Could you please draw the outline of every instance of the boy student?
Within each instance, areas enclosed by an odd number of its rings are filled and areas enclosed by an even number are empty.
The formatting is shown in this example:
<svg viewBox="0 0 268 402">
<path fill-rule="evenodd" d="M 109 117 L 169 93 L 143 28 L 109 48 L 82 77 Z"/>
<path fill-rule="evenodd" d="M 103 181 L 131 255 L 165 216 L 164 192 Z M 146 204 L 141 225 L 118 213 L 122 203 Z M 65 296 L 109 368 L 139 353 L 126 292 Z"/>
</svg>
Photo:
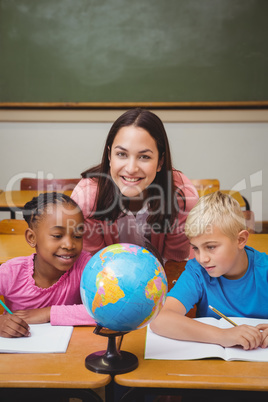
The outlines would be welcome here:
<svg viewBox="0 0 268 402">
<path fill-rule="evenodd" d="M 197 317 L 219 317 L 208 308 L 211 305 L 226 316 L 237 317 L 268 318 L 268 255 L 246 246 L 248 235 L 243 214 L 237 201 L 230 196 L 217 191 L 201 198 L 197 204 L 189 213 L 185 227 L 185 233 L 189 239 L 195 255 L 194 259 L 187 262 L 185 270 L 169 293 L 163 308 L 157 317 L 150 325 L 151 329 L 157 334 L 175 339 L 219 344 L 225 347 L 240 345 L 246 350 L 254 349 L 258 347 L 266 348 L 268 344 L 268 325 L 260 324 L 255 327 L 247 325 L 234 326 L 227 329 L 222 329 L 194 320 L 184 315 L 196 304 L 197 308 Z"/>
</svg>

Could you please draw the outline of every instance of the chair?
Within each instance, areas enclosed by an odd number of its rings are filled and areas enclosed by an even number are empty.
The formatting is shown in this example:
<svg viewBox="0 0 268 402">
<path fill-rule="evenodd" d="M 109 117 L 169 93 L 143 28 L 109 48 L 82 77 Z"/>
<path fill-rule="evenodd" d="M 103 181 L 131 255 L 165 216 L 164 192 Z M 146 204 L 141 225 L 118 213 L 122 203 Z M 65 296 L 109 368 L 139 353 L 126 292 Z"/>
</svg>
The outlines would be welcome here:
<svg viewBox="0 0 268 402">
<path fill-rule="evenodd" d="M 24 234 L 27 227 L 28 227 L 27 223 L 23 220 L 9 219 L 5 219 L 1 221 L 0 222 L 0 234 L 6 234 L 10 235 L 14 234 L 15 235 Z M 4 310 L 4 309 L 1 304 L 0 307 L 0 314 L 3 314 Z M 0 298 L 4 303 L 4 297 L 0 294 Z"/>
<path fill-rule="evenodd" d="M 24 220 L 14 219 L 5 219 L 1 221 L 0 222 L 0 234 L 10 234 L 19 235 L 24 234 L 28 226 L 26 222 Z"/>
<path fill-rule="evenodd" d="M 245 200 L 245 199 L 241 194 L 239 191 L 229 190 L 225 190 L 221 189 L 221 191 L 223 194 L 227 194 L 233 197 L 239 204 L 241 208 L 245 208 L 246 210 L 250 209 L 248 203 L 248 207 Z"/>
<path fill-rule="evenodd" d="M 246 227 L 249 232 L 250 233 L 254 233 L 256 232 L 255 223 L 255 216 L 253 211 L 249 210 L 247 210 L 243 211 L 243 212 L 246 222 Z"/>
<path fill-rule="evenodd" d="M 170 260 L 166 262 L 165 267 L 164 267 L 167 278 L 168 284 L 168 291 L 172 288 L 185 268 L 186 263 L 187 261 L 176 262 Z M 192 318 L 196 317 L 196 306 L 195 306 L 185 315 Z"/>
<path fill-rule="evenodd" d="M 28 178 L 22 178 L 20 184 L 20 189 L 23 190 L 27 190 L 50 191 L 56 191 L 61 192 L 68 191 L 72 191 L 76 185 L 77 185 L 80 180 L 79 178 L 63 179 L 48 179 Z"/>
<path fill-rule="evenodd" d="M 191 181 L 197 190 L 199 194 L 199 196 L 202 196 L 209 193 L 212 193 L 220 189 L 220 183 L 218 179 L 192 179 Z"/>
</svg>

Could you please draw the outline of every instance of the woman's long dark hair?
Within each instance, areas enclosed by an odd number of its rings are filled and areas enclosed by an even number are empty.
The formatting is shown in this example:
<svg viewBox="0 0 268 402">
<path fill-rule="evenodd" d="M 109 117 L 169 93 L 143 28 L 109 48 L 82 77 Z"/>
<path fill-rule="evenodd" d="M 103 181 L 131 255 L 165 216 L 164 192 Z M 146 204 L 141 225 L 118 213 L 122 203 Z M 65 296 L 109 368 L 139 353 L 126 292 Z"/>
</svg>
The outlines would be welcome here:
<svg viewBox="0 0 268 402">
<path fill-rule="evenodd" d="M 127 111 L 116 120 L 109 131 L 103 153 L 101 164 L 89 169 L 82 173 L 82 177 L 97 180 L 98 185 L 94 211 L 91 217 L 102 221 L 107 220 L 114 222 L 123 212 L 123 207 L 120 201 L 120 191 L 111 178 L 110 173 L 109 154 L 116 135 L 122 127 L 131 126 L 141 127 L 145 130 L 155 139 L 159 154 L 159 160 L 163 157 L 163 162 L 161 170 L 157 173 L 153 182 L 147 189 L 149 204 L 149 215 L 147 222 L 152 226 L 156 224 L 160 232 L 167 232 L 166 224 L 170 230 L 178 213 L 178 206 L 176 202 L 176 198 L 174 185 L 170 150 L 167 135 L 163 124 L 159 117 L 147 110 L 136 108 Z M 182 190 L 179 195 L 183 198 L 184 196 Z M 159 194 L 159 189 L 162 189 L 161 194 Z"/>
</svg>

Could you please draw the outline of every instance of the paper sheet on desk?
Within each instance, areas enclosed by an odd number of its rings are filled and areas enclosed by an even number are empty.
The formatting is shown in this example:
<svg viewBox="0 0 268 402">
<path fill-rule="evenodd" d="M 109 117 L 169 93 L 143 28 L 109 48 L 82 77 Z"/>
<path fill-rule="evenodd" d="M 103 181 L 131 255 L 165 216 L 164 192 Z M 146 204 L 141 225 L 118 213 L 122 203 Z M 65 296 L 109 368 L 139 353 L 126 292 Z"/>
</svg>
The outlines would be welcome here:
<svg viewBox="0 0 268 402">
<path fill-rule="evenodd" d="M 148 325 L 147 330 L 145 352 L 144 359 L 173 360 L 191 360 L 209 358 L 220 358 L 228 361 L 235 360 L 268 362 L 268 348 L 264 349 L 260 348 L 253 350 L 243 350 L 242 347 L 235 347 L 225 348 L 219 345 L 206 343 L 175 340 L 157 335 L 151 331 L 150 327 Z M 195 320 L 222 328 L 232 327 L 232 325 L 222 319 L 219 320 L 210 317 L 206 318 L 199 318 Z M 245 324 L 256 326 L 260 322 L 268 324 L 268 320 L 260 319 L 236 317 L 232 318 L 238 325 Z"/>
<path fill-rule="evenodd" d="M 34 324 L 30 325 L 31 337 L 11 338 L 6 338 L 0 337 L 0 353 L 65 353 L 66 351 L 72 334 L 73 328 L 72 326 L 52 326 L 48 323 L 43 324 Z"/>
</svg>

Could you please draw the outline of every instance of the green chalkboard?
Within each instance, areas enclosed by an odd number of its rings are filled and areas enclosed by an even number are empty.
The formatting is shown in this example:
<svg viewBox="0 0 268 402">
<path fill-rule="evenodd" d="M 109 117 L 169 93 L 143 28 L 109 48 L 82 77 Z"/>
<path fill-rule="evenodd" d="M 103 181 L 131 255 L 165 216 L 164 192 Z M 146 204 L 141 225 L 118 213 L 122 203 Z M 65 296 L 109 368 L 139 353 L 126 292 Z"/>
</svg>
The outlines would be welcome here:
<svg viewBox="0 0 268 402">
<path fill-rule="evenodd" d="M 268 0 L 0 0 L 0 107 L 15 106 L 76 106 L 132 104 L 194 105 L 199 104 L 249 104 L 268 105 Z"/>
</svg>

